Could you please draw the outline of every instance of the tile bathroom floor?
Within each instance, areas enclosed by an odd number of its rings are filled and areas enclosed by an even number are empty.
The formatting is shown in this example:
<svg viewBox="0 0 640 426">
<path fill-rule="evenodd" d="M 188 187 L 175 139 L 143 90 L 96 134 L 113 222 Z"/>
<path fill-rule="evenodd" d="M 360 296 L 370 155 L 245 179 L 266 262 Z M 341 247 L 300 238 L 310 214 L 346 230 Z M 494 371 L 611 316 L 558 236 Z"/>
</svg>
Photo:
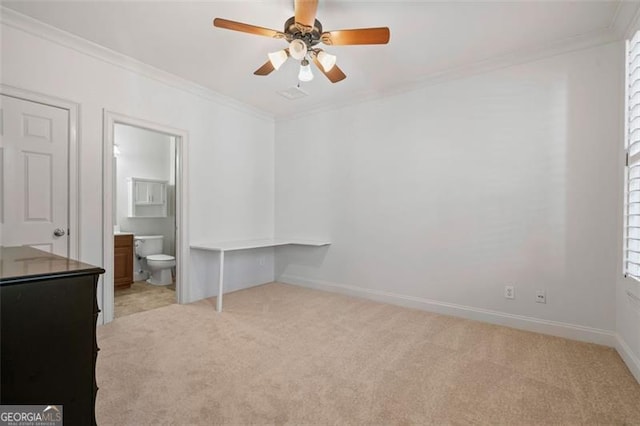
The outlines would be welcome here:
<svg viewBox="0 0 640 426">
<path fill-rule="evenodd" d="M 150 310 L 176 303 L 175 283 L 167 286 L 157 286 L 149 284 L 144 281 L 133 283 L 130 288 L 124 289 L 115 289 L 114 310 L 115 318 L 118 318 L 136 313 Z"/>
</svg>

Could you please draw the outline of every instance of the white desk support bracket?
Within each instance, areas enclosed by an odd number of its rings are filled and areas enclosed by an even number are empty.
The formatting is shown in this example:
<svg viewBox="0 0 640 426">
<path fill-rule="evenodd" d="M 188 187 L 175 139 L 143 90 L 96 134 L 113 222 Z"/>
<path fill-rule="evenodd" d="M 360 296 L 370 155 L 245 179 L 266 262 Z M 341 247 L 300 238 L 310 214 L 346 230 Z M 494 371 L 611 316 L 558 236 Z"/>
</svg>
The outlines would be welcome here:
<svg viewBox="0 0 640 426">
<path fill-rule="evenodd" d="M 216 308 L 217 312 L 221 313 L 222 311 L 223 287 L 224 267 L 224 250 L 219 250 L 219 266 L 218 289 L 218 294 L 216 302 Z"/>
<path fill-rule="evenodd" d="M 192 244 L 191 249 L 210 251 L 214 251 L 219 253 L 218 293 L 216 303 L 216 308 L 217 312 L 222 312 L 222 306 L 224 283 L 224 260 L 226 251 L 234 251 L 288 245 L 299 245 L 315 247 L 330 245 L 332 243 L 325 241 L 318 241 L 295 239 L 261 239 L 257 240 L 252 240 L 234 241 Z"/>
</svg>

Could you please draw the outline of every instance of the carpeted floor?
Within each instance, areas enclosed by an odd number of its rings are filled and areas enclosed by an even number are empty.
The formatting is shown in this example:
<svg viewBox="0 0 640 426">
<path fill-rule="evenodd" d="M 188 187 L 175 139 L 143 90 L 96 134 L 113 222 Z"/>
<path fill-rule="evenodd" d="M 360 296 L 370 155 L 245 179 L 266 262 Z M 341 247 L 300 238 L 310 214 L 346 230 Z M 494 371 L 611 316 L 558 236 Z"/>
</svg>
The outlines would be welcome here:
<svg viewBox="0 0 640 426">
<path fill-rule="evenodd" d="M 213 298 L 190 305 L 174 305 L 127 316 L 99 328 L 97 420 L 99 425 L 135 425 L 168 424 L 183 425 L 238 424 L 476 424 L 495 425 L 640 424 L 640 387 L 613 348 L 589 344 L 281 284 L 274 283 L 225 295 L 225 312 L 217 315 Z"/>
<path fill-rule="evenodd" d="M 164 286 L 156 286 L 143 281 L 132 283 L 131 288 L 121 289 L 115 289 L 114 296 L 114 317 L 118 318 L 140 312 L 158 308 L 176 303 L 176 291 L 175 284 Z"/>
</svg>

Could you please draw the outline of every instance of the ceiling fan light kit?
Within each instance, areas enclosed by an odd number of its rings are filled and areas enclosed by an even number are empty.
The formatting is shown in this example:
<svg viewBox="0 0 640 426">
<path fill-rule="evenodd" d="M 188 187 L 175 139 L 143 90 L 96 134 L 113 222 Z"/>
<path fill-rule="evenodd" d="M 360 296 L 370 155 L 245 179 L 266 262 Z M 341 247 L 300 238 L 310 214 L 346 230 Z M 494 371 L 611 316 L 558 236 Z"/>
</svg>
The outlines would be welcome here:
<svg viewBox="0 0 640 426">
<path fill-rule="evenodd" d="M 330 71 L 335 65 L 337 59 L 335 55 L 332 55 L 320 50 L 317 54 L 318 61 L 321 63 L 324 70 L 326 72 Z"/>
<path fill-rule="evenodd" d="M 294 16 L 288 19 L 285 23 L 283 32 L 215 17 L 213 23 L 215 27 L 273 38 L 286 40 L 289 44 L 289 48 L 268 54 L 269 60 L 254 72 L 255 75 L 265 76 L 280 68 L 289 56 L 301 62 L 301 66 L 298 77 L 300 81 L 310 81 L 313 77 L 309 61 L 311 59 L 321 72 L 333 83 L 344 80 L 346 76 L 336 64 L 336 56 L 314 47 L 320 43 L 327 45 L 351 45 L 384 44 L 389 43 L 390 33 L 389 28 L 385 27 L 352 29 L 323 32 L 322 25 L 316 18 L 318 0 L 294 0 Z"/>
<path fill-rule="evenodd" d="M 312 80 L 313 80 L 313 74 L 311 70 L 311 67 L 308 60 L 307 59 L 303 59 L 301 63 L 300 70 L 299 69 L 298 79 L 303 82 L 308 82 Z"/>
<path fill-rule="evenodd" d="M 291 57 L 297 60 L 303 60 L 307 53 L 307 46 L 303 40 L 299 39 L 295 39 L 290 42 L 289 48 Z"/>
<path fill-rule="evenodd" d="M 269 59 L 275 70 L 278 70 L 286 61 L 288 57 L 287 53 L 284 49 L 279 51 L 270 53 L 268 55 Z"/>
</svg>

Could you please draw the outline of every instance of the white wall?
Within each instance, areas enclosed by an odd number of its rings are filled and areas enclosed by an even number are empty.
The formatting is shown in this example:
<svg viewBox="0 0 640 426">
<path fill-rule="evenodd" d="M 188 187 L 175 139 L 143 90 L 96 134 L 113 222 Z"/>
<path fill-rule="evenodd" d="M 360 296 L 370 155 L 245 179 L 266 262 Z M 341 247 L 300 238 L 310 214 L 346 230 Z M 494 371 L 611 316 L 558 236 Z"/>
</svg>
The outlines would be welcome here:
<svg viewBox="0 0 640 426">
<path fill-rule="evenodd" d="M 558 333 L 612 344 L 611 332 L 615 329 L 615 294 L 613 280 L 620 268 L 617 259 L 619 220 L 616 208 L 620 196 L 619 157 L 620 92 L 623 60 L 620 42 L 512 67 L 343 108 L 276 123 L 276 235 L 328 239 L 334 243 L 326 250 L 280 249 L 276 257 L 276 276 L 287 282 L 371 296 L 390 301 L 516 325 L 533 320 L 533 329 L 574 324 Z M 547 304 L 535 304 L 535 289 L 547 290 Z M 516 286 L 515 301 L 503 298 L 504 285 Z"/>
<path fill-rule="evenodd" d="M 175 156 L 171 153 L 176 151 L 173 137 L 156 132 L 121 124 L 116 124 L 114 130 L 114 142 L 118 145 L 120 153 L 116 158 L 117 167 L 116 180 L 116 222 L 121 231 L 131 232 L 137 235 L 163 235 L 163 254 L 175 255 L 175 172 Z M 132 177 L 167 181 L 167 217 L 161 218 L 129 218 L 128 213 L 129 203 L 128 180 Z"/>
<path fill-rule="evenodd" d="M 624 294 L 630 283 L 618 279 L 617 307 L 612 283 L 620 276 L 621 218 L 621 129 L 622 47 L 619 43 L 538 61 L 344 108 L 276 123 L 275 224 L 278 236 L 333 240 L 330 249 L 277 249 L 277 275 L 291 282 L 320 285 L 335 284 L 376 293 L 393 302 L 395 294 L 420 303 L 432 301 L 448 307 L 466 307 L 515 320 L 519 316 L 576 324 L 587 329 L 616 330 L 636 358 L 640 353 L 640 311 Z M 77 102 L 80 106 L 80 260 L 102 264 L 102 113 L 105 109 L 189 131 L 190 166 L 188 171 L 190 238 L 194 242 L 264 237 L 274 235 L 274 121 L 244 108 L 201 97 L 69 46 L 65 37 L 51 41 L 35 31 L 2 24 L 1 83 Z M 271 248 L 229 256 L 227 289 L 270 281 L 273 277 Z M 213 256 L 193 252 L 191 300 L 215 294 L 216 264 Z M 536 288 L 546 288 L 548 301 L 544 306 L 532 302 Z M 516 299 L 508 302 L 501 295 L 505 284 L 516 285 Z"/>
<path fill-rule="evenodd" d="M 261 237 L 273 235 L 273 146 L 274 124 L 272 119 L 242 107 L 230 106 L 223 100 L 218 101 L 199 96 L 120 66 L 68 46 L 66 37 L 56 37 L 56 42 L 49 41 L 30 25 L 24 30 L 5 24 L 0 27 L 2 60 L 1 69 L 1 83 L 74 101 L 80 104 L 80 260 L 97 265 L 102 265 L 102 122 L 104 109 L 188 131 L 190 164 L 187 170 L 190 187 L 189 202 L 190 241 L 198 241 Z M 273 266 L 260 267 L 257 255 L 246 261 L 244 278 L 254 284 L 273 280 Z M 214 281 L 195 272 L 191 281 L 191 301 L 199 296 L 215 294 Z M 239 278 L 230 275 L 230 284 Z"/>
</svg>

